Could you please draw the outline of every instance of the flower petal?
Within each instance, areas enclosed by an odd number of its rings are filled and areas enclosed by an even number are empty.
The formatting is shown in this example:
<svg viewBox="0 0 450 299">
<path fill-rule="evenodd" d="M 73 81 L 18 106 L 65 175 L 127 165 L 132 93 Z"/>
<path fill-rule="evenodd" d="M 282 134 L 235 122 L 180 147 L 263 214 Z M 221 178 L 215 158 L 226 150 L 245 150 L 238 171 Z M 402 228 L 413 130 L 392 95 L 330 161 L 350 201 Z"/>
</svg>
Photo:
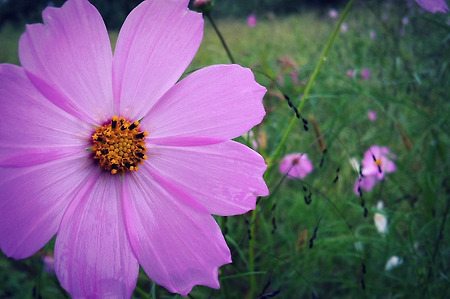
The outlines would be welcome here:
<svg viewBox="0 0 450 299">
<path fill-rule="evenodd" d="M 19 43 L 19 55 L 21 63 L 35 86 L 51 101 L 64 110 L 79 118 L 96 124 L 100 124 L 113 114 L 112 79 L 112 52 L 109 39 L 105 25 L 98 11 L 87 0 L 69 0 L 60 8 L 47 7 L 43 12 L 43 19 L 45 24 L 38 24 L 28 25 L 26 31 L 22 36 Z"/>
<path fill-rule="evenodd" d="M 187 295 L 194 285 L 204 285 L 214 288 L 219 288 L 218 275 L 218 267 L 231 261 L 230 252 L 218 226 L 213 217 L 200 206 L 195 206 L 195 200 L 182 190 L 155 172 L 148 163 L 140 168 L 139 173 L 124 177 L 124 188 L 123 205 L 125 222 L 129 238 L 135 254 L 143 268 L 152 280 L 168 289 L 169 291 Z"/>
<path fill-rule="evenodd" d="M 113 67 L 114 96 L 116 103 L 120 105 L 120 111 L 122 116 L 135 120 L 142 118 L 156 101 L 171 87 L 176 83 L 191 61 L 199 47 L 203 34 L 203 15 L 187 10 L 188 0 L 169 1 L 165 0 L 154 0 L 152 1 L 144 1 L 132 11 L 121 28 L 115 49 Z"/>
<path fill-rule="evenodd" d="M 33 254 L 45 245 L 56 233 L 66 208 L 80 188 L 85 184 L 86 178 L 90 177 L 97 169 L 92 167 L 90 159 L 86 159 L 85 151 L 76 153 L 73 152 L 66 158 L 29 167 L 13 168 L 0 167 L 0 175 L 2 179 L 0 183 L 0 247 L 6 255 L 16 258 L 24 258 Z"/>
<path fill-rule="evenodd" d="M 137 281 L 139 266 L 134 256 L 127 238 L 122 216 L 121 199 L 121 178 L 102 173 L 98 176 L 91 176 L 88 182 L 69 207 L 62 221 L 55 244 L 55 267 L 58 278 L 64 288 L 75 298 L 130 298 Z"/>
<path fill-rule="evenodd" d="M 0 67 L 0 110 L 3 114 L 0 126 L 0 165 L 13 167 L 34 165 L 65 157 L 76 152 L 84 151 L 89 145 L 89 139 L 92 129 L 90 125 L 79 120 L 55 106 L 42 96 L 29 81 L 24 72 L 20 67 L 3 63 Z"/>
<path fill-rule="evenodd" d="M 177 147 L 165 146 L 156 146 L 150 149 L 148 155 L 148 162 L 162 175 L 170 179 L 189 193 L 207 209 L 210 213 L 218 215 L 232 215 L 241 214 L 255 208 L 256 196 L 264 196 L 268 194 L 268 189 L 262 177 L 266 168 L 264 160 L 260 155 L 242 144 L 232 141 L 206 146 Z"/>
<path fill-rule="evenodd" d="M 13 65 L 0 64 L 0 110 L 4 114 L 0 123 L 0 175 L 2 179 L 0 186 L 0 246 L 7 255 L 16 258 L 25 258 L 39 250 L 56 232 L 64 212 L 74 195 L 92 170 L 92 164 L 85 149 L 87 145 L 86 136 L 90 130 L 86 123 L 81 122 L 46 100 L 29 81 L 21 68 Z"/>
<path fill-rule="evenodd" d="M 243 134 L 262 121 L 265 111 L 261 101 L 267 89 L 255 82 L 252 70 L 236 65 L 217 65 L 207 67 L 193 73 L 179 82 L 163 96 L 142 121 L 142 127 L 148 131 L 151 142 L 162 144 L 171 144 L 174 137 L 180 138 L 191 137 L 216 138 L 217 142 L 237 137 Z"/>
</svg>

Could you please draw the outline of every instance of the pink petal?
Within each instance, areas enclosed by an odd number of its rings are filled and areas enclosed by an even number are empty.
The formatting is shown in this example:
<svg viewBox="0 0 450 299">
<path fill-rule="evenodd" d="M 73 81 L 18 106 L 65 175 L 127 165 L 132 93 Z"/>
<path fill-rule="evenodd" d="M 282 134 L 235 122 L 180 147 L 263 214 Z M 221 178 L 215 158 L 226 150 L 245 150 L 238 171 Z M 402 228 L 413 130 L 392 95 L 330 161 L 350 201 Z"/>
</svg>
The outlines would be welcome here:
<svg viewBox="0 0 450 299">
<path fill-rule="evenodd" d="M 47 101 L 31 84 L 20 67 L 2 63 L 0 67 L 0 110 L 4 114 L 0 126 L 0 175 L 3 179 L 0 183 L 0 246 L 7 255 L 16 258 L 25 258 L 39 250 L 56 232 L 64 212 L 73 197 L 91 171 L 93 171 L 90 157 L 86 149 L 91 128 Z"/>
<path fill-rule="evenodd" d="M 255 82 L 253 74 L 250 69 L 244 68 L 237 65 L 217 65 L 204 68 L 191 74 L 178 83 L 164 95 L 152 109 L 142 122 L 142 127 L 148 131 L 150 142 L 161 144 L 171 144 L 174 138 L 198 137 L 207 138 L 215 138 L 217 142 L 237 137 L 245 133 L 262 120 L 265 114 L 262 99 L 266 91 L 264 87 Z"/>
<path fill-rule="evenodd" d="M 283 174 L 287 174 L 289 177 L 302 179 L 313 170 L 313 166 L 306 153 L 293 153 L 285 156 L 282 160 L 280 164 L 280 172 Z"/>
<path fill-rule="evenodd" d="M 90 146 L 89 139 L 93 127 L 79 120 L 55 106 L 42 96 L 29 81 L 22 69 L 14 65 L 2 64 L 0 68 L 0 110 L 4 114 L 0 126 L 0 166 L 29 166 L 65 157 L 74 153 L 83 151 Z"/>
<path fill-rule="evenodd" d="M 448 11 L 448 7 L 445 1 L 446 0 L 416 0 L 416 1 L 421 7 L 430 12 L 434 14 L 434 13 L 438 12 L 445 13 Z"/>
<path fill-rule="evenodd" d="M 35 86 L 51 101 L 64 110 L 81 119 L 97 124 L 105 121 L 113 114 L 112 87 L 112 53 L 109 39 L 106 28 L 98 11 L 87 0 L 69 0 L 60 8 L 49 7 L 44 10 L 43 15 L 44 24 L 38 24 L 28 25 L 26 31 L 22 36 L 19 43 L 19 55 L 21 63 Z"/>
<path fill-rule="evenodd" d="M 168 289 L 169 291 L 187 295 L 194 285 L 204 285 L 214 288 L 219 288 L 218 275 L 218 267 L 231 261 L 230 252 L 218 226 L 213 217 L 199 205 L 195 205 L 195 200 L 182 190 L 155 172 L 148 163 L 140 168 L 139 173 L 124 177 L 124 193 L 123 202 L 124 216 L 129 239 L 135 253 L 141 265 L 152 280 Z"/>
<path fill-rule="evenodd" d="M 366 176 L 356 179 L 353 190 L 356 195 L 359 195 L 358 187 L 362 190 L 367 191 L 371 191 L 378 181 L 376 176 L 372 175 L 374 176 Z"/>
<path fill-rule="evenodd" d="M 139 270 L 139 266 L 130 246 L 126 233 L 122 216 L 121 199 L 121 178 L 102 172 L 99 176 L 91 176 L 88 181 L 69 207 L 62 221 L 55 244 L 55 267 L 58 278 L 64 288 L 75 298 L 130 298 L 136 284 Z"/>
<path fill-rule="evenodd" d="M 24 258 L 33 254 L 45 245 L 56 233 L 66 208 L 80 188 L 84 185 L 86 180 L 98 168 L 93 168 L 90 159 L 86 158 L 87 152 L 73 153 L 66 158 L 45 163 L 30 167 L 10 168 L 0 167 L 0 175 L 2 179 L 0 183 L 0 247 L 6 255 L 16 258 Z"/>
<path fill-rule="evenodd" d="M 264 196 L 268 194 L 268 189 L 262 177 L 266 168 L 264 160 L 260 155 L 242 144 L 231 141 L 207 146 L 176 147 L 166 146 L 156 146 L 150 149 L 148 155 L 148 161 L 161 175 L 170 179 L 189 193 L 205 207 L 210 213 L 218 215 L 232 215 L 241 214 L 255 208 L 256 196 Z"/>
<path fill-rule="evenodd" d="M 190 63 L 200 45 L 203 34 L 203 15 L 187 10 L 188 0 L 169 1 L 165 0 L 154 0 L 152 1 L 144 1 L 131 12 L 120 31 L 115 50 L 113 70 L 114 96 L 116 103 L 120 103 L 120 111 L 123 116 L 135 120 L 142 118 L 158 99 L 171 87 L 175 84 Z"/>
</svg>

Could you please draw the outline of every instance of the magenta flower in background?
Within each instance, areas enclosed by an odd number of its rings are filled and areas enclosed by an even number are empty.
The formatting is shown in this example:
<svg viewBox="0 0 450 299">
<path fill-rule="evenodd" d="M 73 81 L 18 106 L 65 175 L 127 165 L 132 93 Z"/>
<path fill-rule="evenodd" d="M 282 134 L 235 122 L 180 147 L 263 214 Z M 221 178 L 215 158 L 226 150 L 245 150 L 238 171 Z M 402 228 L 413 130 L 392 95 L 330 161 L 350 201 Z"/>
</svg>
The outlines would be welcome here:
<svg viewBox="0 0 450 299">
<path fill-rule="evenodd" d="M 185 295 L 197 284 L 219 289 L 218 267 L 231 262 L 231 255 L 221 231 L 211 214 L 222 215 L 242 214 L 255 207 L 256 196 L 268 195 L 268 190 L 262 176 L 266 168 L 264 160 L 259 154 L 232 139 L 245 133 L 262 120 L 265 114 L 262 104 L 265 88 L 256 83 L 251 70 L 235 65 L 215 65 L 196 71 L 176 83 L 194 56 L 202 40 L 203 30 L 202 14 L 187 10 L 188 0 L 171 1 L 161 0 L 144 1 L 131 12 L 120 31 L 113 56 L 107 30 L 99 13 L 87 0 L 69 0 L 60 8 L 46 8 L 43 13 L 44 24 L 28 25 L 19 42 L 19 55 L 22 67 L 6 64 L 0 64 L 0 106 L 3 116 L 0 126 L 0 247 L 7 256 L 20 259 L 32 256 L 57 233 L 54 253 L 56 274 L 64 288 L 75 298 L 130 297 L 136 284 L 140 264 L 152 280 L 171 291 Z"/>
<path fill-rule="evenodd" d="M 434 14 L 437 12 L 445 13 L 449 10 L 445 0 L 416 0 L 417 3 L 424 9 Z"/>
<path fill-rule="evenodd" d="M 376 32 L 373 30 L 372 29 L 369 33 L 369 37 L 372 39 L 375 39 L 376 37 Z"/>
<path fill-rule="evenodd" d="M 396 171 L 396 166 L 392 159 L 395 159 L 395 155 L 392 154 L 386 146 L 382 147 L 375 145 L 369 148 L 365 153 L 362 162 L 362 173 L 364 177 L 375 176 L 379 180 L 384 179 L 386 173 L 390 173 Z"/>
<path fill-rule="evenodd" d="M 369 120 L 373 122 L 374 121 L 377 119 L 377 115 L 375 111 L 371 110 L 368 111 L 368 116 Z"/>
<path fill-rule="evenodd" d="M 365 80 L 366 80 L 370 79 L 371 75 L 371 73 L 369 69 L 367 68 L 363 68 L 361 71 L 361 77 Z"/>
<path fill-rule="evenodd" d="M 347 23 L 342 23 L 340 29 L 341 31 L 345 33 L 346 32 L 348 31 L 348 27 Z"/>
<path fill-rule="evenodd" d="M 334 19 L 338 17 L 338 11 L 335 9 L 330 9 L 328 14 L 330 18 L 333 18 Z"/>
<path fill-rule="evenodd" d="M 249 14 L 247 18 L 247 22 L 248 26 L 253 27 L 255 27 L 257 23 L 257 19 L 255 15 L 253 14 Z"/>
<path fill-rule="evenodd" d="M 279 169 L 281 173 L 287 175 L 288 178 L 297 178 L 302 179 L 306 176 L 313 171 L 313 165 L 306 153 L 292 153 L 285 156 L 282 160 L 280 164 L 280 168 Z"/>
</svg>

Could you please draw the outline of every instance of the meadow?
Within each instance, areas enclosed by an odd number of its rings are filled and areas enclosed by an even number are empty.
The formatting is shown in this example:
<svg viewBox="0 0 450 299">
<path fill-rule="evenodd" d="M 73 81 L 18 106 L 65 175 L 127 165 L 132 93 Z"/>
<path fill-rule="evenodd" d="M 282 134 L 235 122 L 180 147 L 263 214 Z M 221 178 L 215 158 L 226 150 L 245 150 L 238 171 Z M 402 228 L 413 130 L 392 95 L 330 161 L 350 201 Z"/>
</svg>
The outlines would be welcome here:
<svg viewBox="0 0 450 299">
<path fill-rule="evenodd" d="M 267 88 L 264 104 L 267 113 L 264 122 L 237 140 L 254 148 L 264 156 L 269 167 L 265 177 L 271 195 L 259 199 L 255 210 L 244 215 L 229 217 L 216 217 L 232 253 L 233 263 L 219 268 L 220 290 L 198 286 L 189 294 L 191 298 L 448 298 L 450 294 L 450 245 L 449 241 L 450 185 L 450 120 L 449 85 L 450 39 L 450 14 L 430 14 L 415 4 L 388 5 L 378 1 L 367 1 L 353 6 L 338 31 L 338 35 L 325 58 L 321 56 L 344 8 L 338 8 L 338 18 L 330 18 L 327 10 L 306 12 L 298 15 L 280 16 L 272 14 L 257 15 L 257 25 L 251 28 L 243 18 L 214 19 L 236 63 L 252 69 L 258 82 Z M 54 273 L 44 270 L 43 256 L 50 255 L 54 247 L 54 239 L 30 259 L 15 261 L 0 253 L 0 298 L 69 298 L 68 294 L 61 288 Z M 354 186 L 360 177 L 360 169 L 352 160 L 361 163 L 365 152 L 373 145 L 387 146 L 397 169 L 388 174 L 369 191 L 354 192 Z M 205 18 L 205 33 L 201 47 L 186 73 L 208 65 L 230 63 L 230 59 L 210 22 Z M 288 153 L 306 153 L 314 166 L 313 172 L 301 179 L 288 177 L 278 169 L 281 158 Z M 18 39 L 25 28 L 7 25 L 0 29 L 0 62 L 19 64 L 17 53 Z M 152 283 L 142 270 L 133 298 L 181 298 Z M 317 64 L 322 58 L 323 64 L 304 102 L 302 98 Z M 378 229 L 374 219 L 387 219 L 387 227 L 383 230 Z M 386 265 L 393 256 L 398 257 L 393 266 Z M 369 119 L 368 111 L 376 113 L 376 119 Z M 111 32 L 111 40 L 117 39 L 117 32 Z M 291 105 L 299 110 L 299 119 Z"/>
</svg>

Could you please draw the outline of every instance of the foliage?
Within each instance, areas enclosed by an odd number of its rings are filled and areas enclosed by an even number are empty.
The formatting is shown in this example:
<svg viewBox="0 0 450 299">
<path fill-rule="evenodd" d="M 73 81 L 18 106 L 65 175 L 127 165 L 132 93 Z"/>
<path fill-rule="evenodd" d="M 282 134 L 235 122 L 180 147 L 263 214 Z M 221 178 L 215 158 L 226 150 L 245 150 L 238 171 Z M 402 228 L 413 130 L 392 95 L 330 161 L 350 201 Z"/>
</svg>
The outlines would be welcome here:
<svg viewBox="0 0 450 299">
<path fill-rule="evenodd" d="M 267 177 L 271 195 L 260 199 L 254 213 L 258 213 L 253 224 L 251 214 L 231 217 L 217 217 L 233 254 L 233 263 L 220 268 L 221 289 L 215 291 L 205 287 L 194 287 L 191 298 L 244 298 L 249 295 L 250 277 L 255 276 L 257 289 L 254 298 L 310 298 L 316 296 L 326 298 L 394 298 L 401 297 L 444 298 L 449 296 L 450 252 L 449 240 L 450 156 L 449 90 L 450 30 L 444 15 L 424 13 L 416 6 L 382 4 L 378 1 L 366 1 L 361 5 L 353 7 L 347 19 L 348 31 L 340 33 L 317 78 L 301 114 L 308 122 L 308 132 L 300 119 L 282 153 L 306 152 L 314 165 L 314 172 L 302 180 L 289 180 L 275 170 Z M 258 81 L 269 89 L 264 101 L 267 114 L 265 121 L 253 131 L 259 142 L 258 149 L 270 163 L 278 164 L 270 158 L 294 113 L 284 98 L 285 93 L 297 107 L 306 84 L 337 21 L 321 11 L 310 11 L 284 17 L 262 17 L 255 28 L 248 27 L 243 17 L 217 20 L 217 24 L 238 63 L 252 68 Z M 50 244 L 29 260 L 15 261 L 0 255 L 0 298 L 28 298 L 41 296 L 45 298 L 67 298 L 54 276 L 42 270 L 41 256 L 54 247 Z M 358 175 L 349 162 L 351 156 L 361 160 L 365 151 L 373 144 L 389 147 L 396 156 L 397 171 L 390 174 L 370 192 L 364 193 L 364 200 L 353 192 L 353 185 Z M 204 41 L 188 72 L 212 64 L 230 62 L 210 23 L 206 22 Z M 0 31 L 0 61 L 17 63 L 17 42 L 20 32 L 9 25 Z M 153 284 L 145 275 L 140 275 L 134 297 L 140 298 L 180 298 Z M 387 233 L 379 233 L 374 224 L 374 212 L 383 212 L 389 221 Z M 386 261 L 395 254 L 404 262 L 390 271 L 385 270 Z M 364 81 L 359 74 L 364 66 L 372 71 L 370 79 Z M 254 270 L 250 271 L 252 262 L 249 254 L 251 241 L 255 243 Z M 375 110 L 379 118 L 372 123 L 367 116 L 367 110 Z M 252 136 L 242 136 L 239 141 L 252 145 Z M 292 61 L 298 67 L 298 80 L 291 73 L 296 67 L 285 62 Z M 345 74 L 349 68 L 357 72 L 351 79 Z M 380 199 L 386 207 L 381 211 L 375 207 Z M 402 24 L 401 17 L 408 17 L 408 24 Z M 365 218 L 362 203 L 369 211 Z M 375 32 L 375 39 L 369 37 L 371 31 Z"/>
</svg>

